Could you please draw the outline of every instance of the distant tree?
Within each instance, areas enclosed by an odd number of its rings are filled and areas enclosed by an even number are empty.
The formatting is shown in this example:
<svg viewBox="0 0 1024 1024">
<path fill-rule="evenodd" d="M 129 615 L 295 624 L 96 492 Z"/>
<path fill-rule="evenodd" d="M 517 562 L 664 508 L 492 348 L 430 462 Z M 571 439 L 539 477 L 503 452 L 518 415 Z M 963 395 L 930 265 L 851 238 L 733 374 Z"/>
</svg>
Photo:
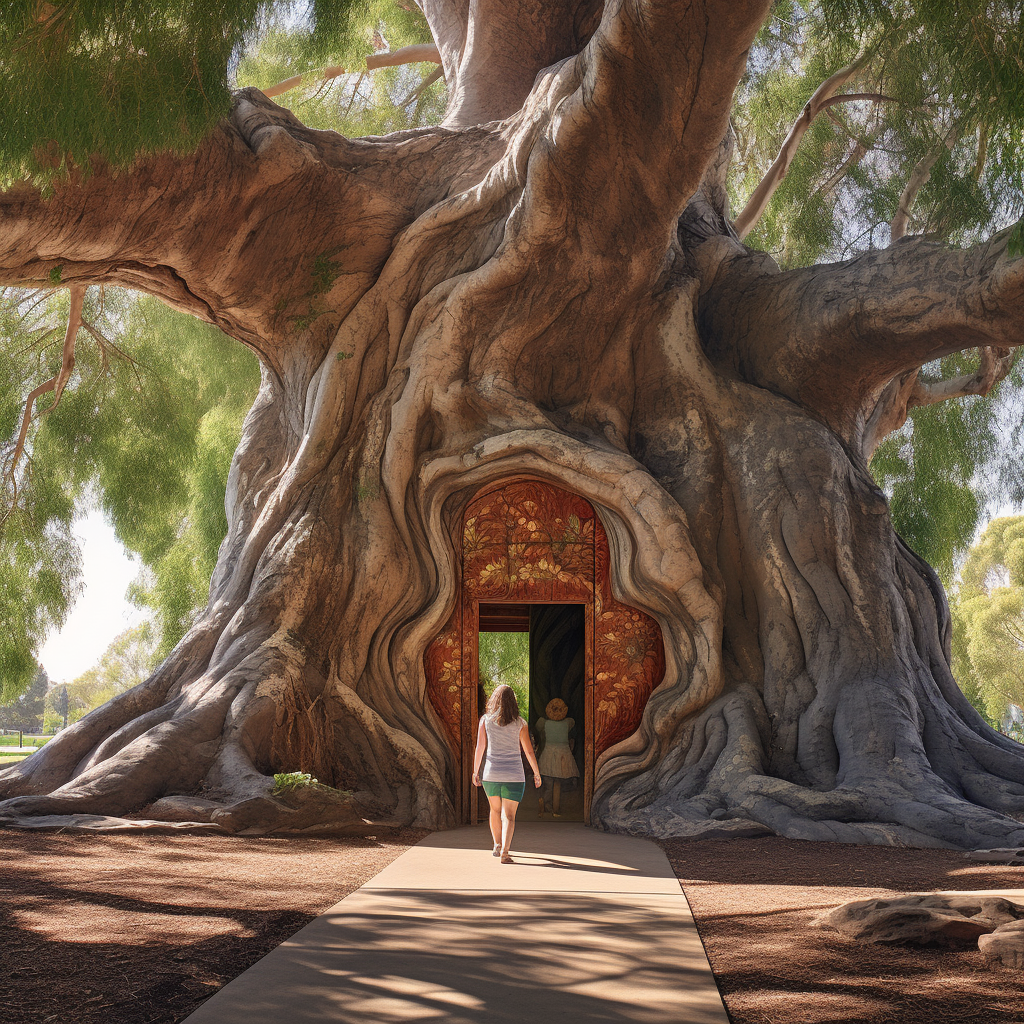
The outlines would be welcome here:
<svg viewBox="0 0 1024 1024">
<path fill-rule="evenodd" d="M 67 721 L 63 724 L 73 724 L 89 712 L 143 681 L 150 673 L 158 660 L 157 648 L 159 641 L 158 631 L 153 622 L 146 621 L 121 633 L 108 647 L 96 664 L 72 682 L 51 690 L 47 702 L 47 710 L 62 720 L 66 713 Z"/>
<path fill-rule="evenodd" d="M 962 689 L 994 726 L 1013 718 L 1011 708 L 1024 709 L 1024 515 L 994 519 L 970 551 L 961 573 L 961 581 L 951 604 L 954 627 L 953 666 Z"/>
<path fill-rule="evenodd" d="M 43 716 L 49 684 L 49 678 L 44 668 L 39 666 L 31 686 L 21 694 L 11 703 L 0 708 L 0 728 L 22 730 L 26 732 L 40 732 L 43 727 Z"/>
<path fill-rule="evenodd" d="M 481 632 L 479 642 L 479 666 L 480 680 L 487 695 L 491 694 L 496 686 L 503 684 L 511 686 L 516 695 L 521 714 L 526 717 L 529 711 L 529 632 Z"/>
</svg>

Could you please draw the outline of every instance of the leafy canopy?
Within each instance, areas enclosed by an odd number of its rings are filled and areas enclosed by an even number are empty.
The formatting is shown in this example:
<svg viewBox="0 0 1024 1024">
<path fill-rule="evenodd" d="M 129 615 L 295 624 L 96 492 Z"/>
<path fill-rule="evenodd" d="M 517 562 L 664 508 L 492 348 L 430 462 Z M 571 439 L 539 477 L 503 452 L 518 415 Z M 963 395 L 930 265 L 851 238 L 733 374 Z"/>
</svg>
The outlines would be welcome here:
<svg viewBox="0 0 1024 1024">
<path fill-rule="evenodd" d="M 0 18 L 0 182 L 75 168 L 87 169 L 96 155 L 117 166 L 128 166 L 138 153 L 191 150 L 229 110 L 234 69 L 241 55 L 276 21 L 303 18 L 309 23 L 309 52 L 327 52 L 350 34 L 349 15 L 354 0 L 316 0 L 310 3 L 267 0 L 82 0 L 52 3 L 47 0 L 10 0 Z"/>
<path fill-rule="evenodd" d="M 970 551 L 963 567 L 959 586 L 951 606 L 954 619 L 954 669 L 961 686 L 991 723 L 1008 727 L 1004 731 L 1012 731 L 1011 706 L 1024 710 L 1024 515 L 993 519 Z"/>
</svg>

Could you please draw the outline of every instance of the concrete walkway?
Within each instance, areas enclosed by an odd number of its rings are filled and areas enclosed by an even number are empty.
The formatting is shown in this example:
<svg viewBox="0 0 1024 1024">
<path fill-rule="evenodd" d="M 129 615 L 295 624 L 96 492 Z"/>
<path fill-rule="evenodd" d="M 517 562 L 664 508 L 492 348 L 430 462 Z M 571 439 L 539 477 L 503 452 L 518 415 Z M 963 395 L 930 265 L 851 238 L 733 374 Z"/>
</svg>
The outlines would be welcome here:
<svg viewBox="0 0 1024 1024">
<path fill-rule="evenodd" d="M 650 1024 L 729 1024 L 684 895 L 660 847 L 644 840 L 601 833 L 573 824 L 521 823 L 516 831 L 512 866 L 493 858 L 486 825 L 433 834 L 218 992 L 187 1018 L 187 1024 L 357 1024 L 442 1020 L 449 1024 L 636 1022 Z"/>
</svg>

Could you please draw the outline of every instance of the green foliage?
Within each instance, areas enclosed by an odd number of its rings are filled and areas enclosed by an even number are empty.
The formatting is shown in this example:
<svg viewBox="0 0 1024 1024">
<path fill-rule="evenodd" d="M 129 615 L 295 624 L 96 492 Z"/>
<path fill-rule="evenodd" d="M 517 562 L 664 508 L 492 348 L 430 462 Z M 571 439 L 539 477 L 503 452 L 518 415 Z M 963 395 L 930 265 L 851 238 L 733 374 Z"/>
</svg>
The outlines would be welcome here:
<svg viewBox="0 0 1024 1024">
<path fill-rule="evenodd" d="M 272 796 L 279 796 L 297 789 L 313 789 L 336 796 L 351 796 L 351 791 L 337 789 L 322 783 L 307 773 L 297 771 L 288 773 L 278 773 L 274 775 L 274 788 L 272 792 Z"/>
<path fill-rule="evenodd" d="M 250 83 L 261 87 L 332 64 L 358 68 L 373 49 L 373 31 L 394 48 L 430 39 L 420 10 L 380 0 L 122 0 L 52 3 L 41 0 L 13 0 L 0 13 L 0 187 L 25 178 L 41 181 L 68 174 L 88 173 L 97 157 L 117 167 L 127 167 L 140 153 L 191 151 L 230 109 L 232 88 Z M 353 86 L 351 79 L 298 94 L 302 117 L 312 127 L 350 126 L 359 134 L 408 126 L 417 116 L 396 102 L 424 77 L 400 68 L 381 71 Z M 435 89 L 421 102 L 436 109 L 442 90 Z"/>
<path fill-rule="evenodd" d="M 962 689 L 990 722 L 1010 732 L 1011 708 L 1024 709 L 1024 515 L 993 519 L 969 553 L 960 576 L 960 583 L 951 605 L 954 621 L 953 668 Z"/>
<path fill-rule="evenodd" d="M 525 717 L 529 711 L 529 632 L 480 632 L 479 637 L 479 677 L 488 698 L 499 684 L 509 685 L 515 693 L 521 714 Z"/>
<path fill-rule="evenodd" d="M 802 142 L 788 174 L 748 242 L 773 253 L 786 267 L 845 257 L 889 241 L 889 226 L 916 163 L 929 153 L 939 157 L 914 203 L 911 229 L 961 245 L 1017 221 L 1024 210 L 1024 147 L 1020 144 L 1024 125 L 1024 42 L 1018 4 L 977 0 L 895 2 L 876 0 L 784 0 L 775 6 L 757 41 L 733 113 L 739 155 L 731 185 L 734 205 L 739 209 L 772 162 L 792 124 L 819 85 L 839 70 L 860 60 L 858 72 L 840 92 L 872 94 L 881 99 L 838 104 L 818 116 Z"/>
<path fill-rule="evenodd" d="M 952 585 L 956 567 L 991 508 L 1024 502 L 1024 469 L 1017 455 L 1024 432 L 1023 365 L 1019 361 L 1010 375 L 985 398 L 960 398 L 914 409 L 905 427 L 889 436 L 877 449 L 871 463 L 871 471 L 890 497 L 891 514 L 897 531 L 918 554 L 935 567 L 947 588 Z M 974 372 L 977 356 L 972 352 L 955 354 L 923 370 L 922 379 L 927 381 Z"/>
<path fill-rule="evenodd" d="M 13 0 L 3 5 L 0 28 L 0 183 L 87 169 L 96 155 L 116 166 L 127 166 L 138 154 L 163 150 L 190 151 L 230 108 L 233 68 L 242 53 L 273 23 L 304 18 L 310 25 L 310 35 L 323 49 L 346 35 L 351 0 L 316 0 L 310 4 L 286 0 L 88 0 L 49 3 L 45 0 Z"/>
<path fill-rule="evenodd" d="M 274 775 L 275 786 L 273 792 L 274 796 L 296 788 L 320 785 L 317 780 L 307 773 L 298 771 L 289 773 L 278 773 Z"/>
<path fill-rule="evenodd" d="M 47 674 L 43 668 L 36 666 L 31 684 L 14 699 L 0 706 L 0 728 L 23 730 L 27 732 L 39 732 L 43 727 L 43 716 L 49 681 Z"/>
<path fill-rule="evenodd" d="M 366 0 L 348 9 L 346 18 L 329 21 L 333 28 L 326 29 L 327 20 L 322 14 L 308 22 L 276 21 L 258 42 L 247 50 L 239 61 L 236 77 L 239 86 L 252 85 L 262 90 L 301 73 L 307 79 L 301 87 L 275 97 L 275 102 L 290 107 L 308 127 L 338 131 L 348 136 L 378 135 L 436 121 L 443 115 L 446 94 L 443 81 L 430 86 L 420 95 L 414 95 L 437 65 L 427 64 L 365 71 L 365 58 L 376 50 L 391 50 L 432 40 L 421 10 L 411 4 L 407 8 L 390 0 Z M 323 81 L 315 73 L 327 67 L 352 69 L 350 73 Z"/>
<path fill-rule="evenodd" d="M 149 571 L 136 596 L 157 611 L 161 653 L 168 651 L 187 628 L 196 609 L 205 602 L 219 544 L 226 531 L 224 500 L 227 472 L 244 417 L 258 389 L 259 369 L 255 357 L 214 329 L 151 300 L 110 292 L 89 295 L 84 316 L 102 343 L 83 330 L 79 339 L 76 368 L 59 406 L 40 418 L 30 433 L 15 511 L 0 531 L 0 609 L 13 628 L 0 638 L 0 678 L 22 684 L 48 631 L 61 624 L 80 586 L 80 555 L 70 529 L 78 507 L 100 504 L 124 545 L 138 554 Z M 61 291 L 32 301 L 21 292 L 0 295 L 0 363 L 9 371 L 0 378 L 0 431 L 9 458 L 28 390 L 58 370 L 67 299 Z"/>
</svg>

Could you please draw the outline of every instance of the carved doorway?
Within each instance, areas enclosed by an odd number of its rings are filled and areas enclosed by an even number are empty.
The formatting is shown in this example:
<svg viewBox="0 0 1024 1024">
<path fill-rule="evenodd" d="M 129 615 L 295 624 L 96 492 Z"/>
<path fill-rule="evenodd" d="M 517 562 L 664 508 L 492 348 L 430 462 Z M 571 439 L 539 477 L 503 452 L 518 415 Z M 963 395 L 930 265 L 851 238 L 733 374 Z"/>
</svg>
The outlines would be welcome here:
<svg viewBox="0 0 1024 1024">
<path fill-rule="evenodd" d="M 467 505 L 461 526 L 461 592 L 449 622 L 424 653 L 428 699 L 443 723 L 454 757 L 455 777 L 449 780 L 460 821 L 473 823 L 479 815 L 471 778 L 476 731 L 481 711 L 478 645 L 483 605 L 485 626 L 503 607 L 512 619 L 543 605 L 581 605 L 584 619 L 581 729 L 576 729 L 582 765 L 583 819 L 589 822 L 596 759 L 601 753 L 636 730 L 650 694 L 664 675 L 664 651 L 660 628 L 651 616 L 616 601 L 611 593 L 609 548 L 604 530 L 592 506 L 581 497 L 546 483 L 518 480 L 480 494 Z M 538 708 L 520 709 L 533 726 Z"/>
</svg>

